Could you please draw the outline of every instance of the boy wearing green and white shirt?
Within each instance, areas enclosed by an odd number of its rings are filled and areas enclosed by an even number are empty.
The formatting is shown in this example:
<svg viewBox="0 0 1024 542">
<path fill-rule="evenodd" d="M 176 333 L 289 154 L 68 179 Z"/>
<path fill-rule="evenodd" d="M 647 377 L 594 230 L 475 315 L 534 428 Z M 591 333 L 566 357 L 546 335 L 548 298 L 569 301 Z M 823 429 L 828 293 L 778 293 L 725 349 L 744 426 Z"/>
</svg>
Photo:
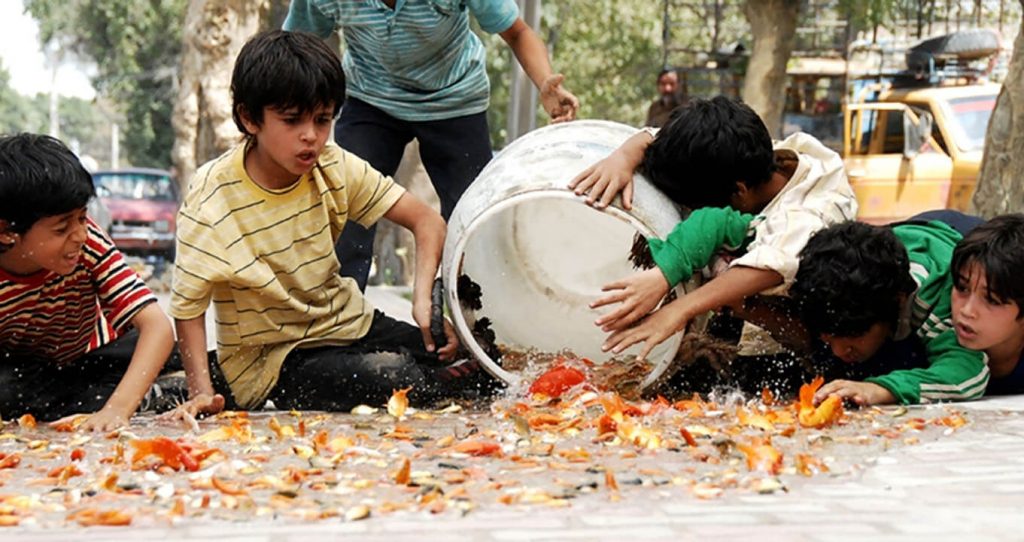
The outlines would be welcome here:
<svg viewBox="0 0 1024 542">
<path fill-rule="evenodd" d="M 881 227 L 852 222 L 831 226 L 815 234 L 801 253 L 800 266 L 790 293 L 798 309 L 800 319 L 810 332 L 828 344 L 835 356 L 848 363 L 860 363 L 869 359 L 886 343 L 915 335 L 922 343 L 927 359 L 927 367 L 896 370 L 860 381 L 834 380 L 817 391 L 816 402 L 834 394 L 862 405 L 895 403 L 910 404 L 981 398 L 990 378 L 984 354 L 959 346 L 952 323 L 950 297 L 953 284 L 950 268 L 952 253 L 962 235 L 942 221 L 928 221 Z"/>
</svg>

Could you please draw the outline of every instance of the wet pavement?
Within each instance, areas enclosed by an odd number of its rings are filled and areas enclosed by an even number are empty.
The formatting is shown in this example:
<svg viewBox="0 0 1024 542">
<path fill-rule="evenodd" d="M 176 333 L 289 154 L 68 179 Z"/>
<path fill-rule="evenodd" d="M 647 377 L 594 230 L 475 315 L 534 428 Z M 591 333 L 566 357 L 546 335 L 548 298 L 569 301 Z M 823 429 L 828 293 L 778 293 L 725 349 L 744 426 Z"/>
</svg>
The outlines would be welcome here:
<svg viewBox="0 0 1024 542">
<path fill-rule="evenodd" d="M 504 541 L 535 540 L 873 540 L 1021 540 L 1024 533 L 1024 397 L 906 409 L 892 408 L 848 412 L 840 424 L 816 430 L 798 423 L 797 410 L 785 404 L 772 407 L 720 396 L 715 403 L 683 402 L 672 405 L 617 405 L 604 394 L 580 393 L 557 405 L 509 398 L 483 408 L 407 411 L 400 420 L 382 408 L 364 414 L 266 413 L 201 421 L 199 426 L 162 425 L 145 418 L 121 435 L 85 436 L 7 422 L 0 432 L 0 456 L 18 456 L 17 466 L 0 470 L 0 522 L 19 524 L 0 530 L 1 540 L 212 540 L 305 541 L 310 539 Z M 166 457 L 150 455 L 131 462 L 142 442 L 161 435 L 170 436 L 195 465 L 168 446 Z M 129 521 L 126 527 L 82 526 Z"/>
</svg>

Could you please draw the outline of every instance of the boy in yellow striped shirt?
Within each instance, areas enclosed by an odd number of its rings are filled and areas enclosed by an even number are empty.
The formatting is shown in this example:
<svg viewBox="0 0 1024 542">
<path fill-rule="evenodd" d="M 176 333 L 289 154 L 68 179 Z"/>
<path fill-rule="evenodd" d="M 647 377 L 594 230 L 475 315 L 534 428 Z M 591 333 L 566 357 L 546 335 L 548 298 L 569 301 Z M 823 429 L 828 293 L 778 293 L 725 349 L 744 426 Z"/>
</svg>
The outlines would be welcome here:
<svg viewBox="0 0 1024 542">
<path fill-rule="evenodd" d="M 281 409 L 346 410 L 359 403 L 383 403 L 396 387 L 414 386 L 413 399 L 428 400 L 440 395 L 440 361 L 453 357 L 458 341 L 446 324 L 447 344 L 437 349 L 429 333 L 431 284 L 436 273 L 445 235 L 445 224 L 440 215 L 361 159 L 327 141 L 332 122 L 345 98 L 345 78 L 336 54 L 319 39 L 309 34 L 272 31 L 256 35 L 242 48 L 235 65 L 231 86 L 234 121 L 245 136 L 243 143 L 201 167 L 192 180 L 178 218 L 178 238 L 171 307 L 189 383 L 190 400 L 180 408 L 189 414 L 214 413 L 226 408 L 258 409 L 270 398 Z M 416 244 L 416 274 L 413 296 L 413 316 L 419 328 L 389 318 L 366 302 L 353 279 L 339 276 L 334 244 L 348 219 L 369 227 L 383 216 L 413 231 Z M 206 352 L 205 312 L 213 302 L 217 333 L 216 361 Z"/>
</svg>

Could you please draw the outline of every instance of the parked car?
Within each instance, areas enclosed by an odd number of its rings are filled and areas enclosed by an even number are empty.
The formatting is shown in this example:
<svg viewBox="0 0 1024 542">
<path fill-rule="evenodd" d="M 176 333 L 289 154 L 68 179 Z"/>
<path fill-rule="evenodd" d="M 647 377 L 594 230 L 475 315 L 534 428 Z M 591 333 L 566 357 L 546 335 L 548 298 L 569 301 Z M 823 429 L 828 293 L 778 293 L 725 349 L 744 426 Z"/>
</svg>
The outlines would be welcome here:
<svg viewBox="0 0 1024 542">
<path fill-rule="evenodd" d="M 175 220 L 180 201 L 178 186 L 168 171 L 158 169 L 132 168 L 128 169 L 97 171 L 92 174 L 98 195 L 109 211 L 111 218 L 110 235 L 116 246 L 124 252 L 173 256 L 176 226 Z"/>
</svg>

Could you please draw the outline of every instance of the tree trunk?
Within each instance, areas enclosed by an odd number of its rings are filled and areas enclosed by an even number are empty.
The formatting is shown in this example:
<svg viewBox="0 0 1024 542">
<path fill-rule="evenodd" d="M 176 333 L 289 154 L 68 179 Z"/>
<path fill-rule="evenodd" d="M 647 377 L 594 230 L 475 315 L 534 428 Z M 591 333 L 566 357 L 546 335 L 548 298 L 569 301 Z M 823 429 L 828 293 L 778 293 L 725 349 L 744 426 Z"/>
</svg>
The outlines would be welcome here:
<svg viewBox="0 0 1024 542">
<path fill-rule="evenodd" d="M 266 15 L 266 0 L 190 0 L 183 30 L 184 40 L 176 100 L 172 118 L 175 141 L 171 156 L 182 188 L 186 188 L 196 168 L 200 165 L 224 152 L 239 141 L 241 135 L 233 122 L 231 112 L 230 81 L 235 59 L 245 41 L 259 30 L 261 17 Z"/>
<path fill-rule="evenodd" d="M 786 66 L 795 46 L 795 33 L 799 10 L 800 0 L 746 0 L 744 11 L 751 28 L 752 48 L 741 97 L 762 119 L 775 139 L 781 136 L 782 118 L 785 104 L 786 76 Z"/>
<path fill-rule="evenodd" d="M 1016 38 L 1013 53 L 1003 85 L 987 129 L 984 154 L 976 190 L 968 212 L 988 218 L 1005 213 L 1018 213 L 1024 211 L 1024 20 Z"/>
</svg>

